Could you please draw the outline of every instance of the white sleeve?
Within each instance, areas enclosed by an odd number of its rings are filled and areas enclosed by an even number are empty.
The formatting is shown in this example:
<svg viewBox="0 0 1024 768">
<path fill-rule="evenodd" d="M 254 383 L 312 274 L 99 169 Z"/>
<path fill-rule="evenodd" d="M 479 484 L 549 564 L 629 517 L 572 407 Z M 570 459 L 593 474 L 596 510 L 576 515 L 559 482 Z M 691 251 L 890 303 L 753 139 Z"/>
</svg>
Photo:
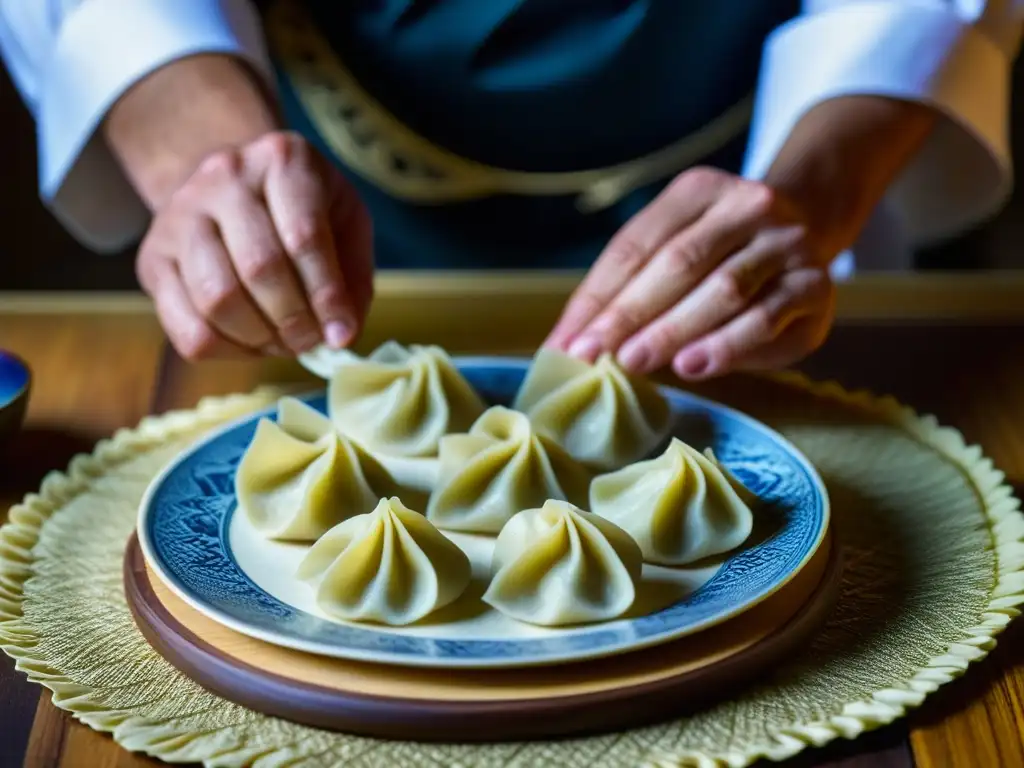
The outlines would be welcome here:
<svg viewBox="0 0 1024 768">
<path fill-rule="evenodd" d="M 891 186 L 885 202 L 902 225 L 910 242 L 919 245 L 954 235 L 987 219 L 1003 206 L 1012 188 L 1012 172 L 1008 132 L 1011 70 L 1018 51 L 1024 16 L 1024 0 L 804 0 L 803 14 L 774 31 L 766 42 L 744 175 L 762 179 L 796 123 L 812 106 L 845 95 L 878 95 L 929 104 L 944 116 L 920 152 Z"/>
<path fill-rule="evenodd" d="M 199 53 L 226 53 L 242 57 L 271 80 L 272 74 L 266 53 L 259 16 L 250 0 L 0 0 L 0 51 L 15 84 L 36 121 L 39 186 L 42 199 L 64 226 L 82 243 L 99 252 L 120 250 L 142 234 L 150 216 L 97 131 L 108 110 L 126 90 L 147 74 L 176 59 Z"/>
</svg>

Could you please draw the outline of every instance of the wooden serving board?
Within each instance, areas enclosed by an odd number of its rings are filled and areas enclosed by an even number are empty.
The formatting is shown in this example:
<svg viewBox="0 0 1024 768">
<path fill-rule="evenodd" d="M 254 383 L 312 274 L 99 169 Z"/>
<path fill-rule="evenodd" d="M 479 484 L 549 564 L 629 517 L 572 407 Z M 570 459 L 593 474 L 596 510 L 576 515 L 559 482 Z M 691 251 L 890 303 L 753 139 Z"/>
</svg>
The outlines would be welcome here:
<svg viewBox="0 0 1024 768">
<path fill-rule="evenodd" d="M 195 610 L 171 592 L 147 565 L 135 535 L 127 547 L 124 564 L 125 594 L 137 624 L 151 645 L 178 669 L 209 690 L 252 709 L 308 725 L 376 737 L 425 741 L 495 741 L 545 738 L 615 730 L 647 724 L 708 704 L 797 650 L 821 625 L 838 595 L 841 570 L 838 554 L 827 540 L 798 575 L 775 594 L 742 615 L 702 633 L 656 647 L 610 658 L 553 667 L 487 671 L 413 668 L 337 660 L 270 645 L 228 629 Z"/>
</svg>

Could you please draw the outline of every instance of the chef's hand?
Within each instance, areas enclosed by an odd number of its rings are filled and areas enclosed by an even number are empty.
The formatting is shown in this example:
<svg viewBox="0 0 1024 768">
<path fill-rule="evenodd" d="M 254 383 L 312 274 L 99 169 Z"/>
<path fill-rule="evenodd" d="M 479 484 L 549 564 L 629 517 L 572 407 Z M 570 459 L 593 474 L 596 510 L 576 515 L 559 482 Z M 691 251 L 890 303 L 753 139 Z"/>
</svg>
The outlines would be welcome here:
<svg viewBox="0 0 1024 768">
<path fill-rule="evenodd" d="M 322 341 L 338 348 L 347 345 L 358 334 L 372 297 L 372 230 L 367 212 L 351 187 L 301 136 L 285 132 L 272 132 L 248 144 L 210 154 L 157 212 L 137 256 L 137 273 L 141 284 L 152 297 L 161 321 L 178 353 L 189 360 L 255 354 L 292 355 L 308 350 Z"/>
<path fill-rule="evenodd" d="M 851 246 L 890 184 L 926 140 L 937 119 L 937 112 L 923 105 L 872 96 L 850 96 L 822 103 L 799 121 L 761 183 L 709 168 L 695 168 L 682 174 L 617 233 L 570 300 L 546 344 L 590 361 L 602 352 L 613 352 L 624 367 L 641 374 L 669 365 L 683 379 L 701 379 L 739 370 L 780 368 L 798 361 L 824 342 L 834 318 L 834 290 L 828 267 L 838 253 Z"/>
<path fill-rule="evenodd" d="M 698 168 L 683 173 L 614 237 L 572 297 L 547 344 L 591 361 L 603 351 L 616 352 L 621 365 L 634 372 L 646 373 L 670 364 L 680 378 L 702 378 L 735 370 L 773 368 L 788 365 L 813 351 L 825 339 L 833 319 L 834 291 L 827 268 L 832 254 L 825 251 L 795 205 L 769 186 L 712 169 Z"/>
</svg>

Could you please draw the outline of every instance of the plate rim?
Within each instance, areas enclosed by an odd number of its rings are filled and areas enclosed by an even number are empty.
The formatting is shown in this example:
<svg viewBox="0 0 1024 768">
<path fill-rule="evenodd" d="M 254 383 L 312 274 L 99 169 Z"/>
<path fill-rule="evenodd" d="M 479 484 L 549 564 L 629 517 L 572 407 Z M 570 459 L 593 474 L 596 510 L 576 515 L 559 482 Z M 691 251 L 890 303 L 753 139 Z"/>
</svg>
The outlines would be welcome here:
<svg viewBox="0 0 1024 768">
<path fill-rule="evenodd" d="M 338 720 L 336 706 L 323 706 L 320 701 L 307 709 L 323 722 L 308 721 L 293 709 L 283 705 L 277 688 L 261 700 L 270 704 L 270 709 L 261 709 L 260 690 L 249 696 L 254 689 L 248 681 L 241 683 L 227 679 L 253 663 L 243 655 L 223 654 L 220 644 L 210 643 L 192 627 L 182 623 L 161 599 L 149 600 L 129 599 L 129 606 L 154 635 L 157 644 L 173 643 L 171 663 L 188 675 L 208 660 L 215 668 L 213 673 L 206 672 L 205 683 L 224 685 L 221 695 L 268 714 L 302 721 L 311 726 L 350 731 L 377 738 L 409 738 L 451 741 L 451 734 L 430 737 L 436 730 L 436 720 L 427 734 L 398 733 L 393 718 L 386 717 L 383 728 L 374 723 L 372 714 L 356 722 Z M 736 671 L 736 664 L 743 668 L 756 653 L 776 646 L 795 629 L 803 637 L 793 640 L 793 648 L 811 637 L 834 607 L 841 589 L 844 558 L 841 548 L 831 536 L 814 557 L 822 559 L 822 565 L 812 587 L 790 615 L 772 631 L 739 651 L 686 674 L 713 677 L 721 671 L 728 680 Z M 508 715 L 508 706 L 522 710 L 538 700 L 492 698 L 442 700 L 384 695 L 359 691 L 348 694 L 351 700 L 372 707 L 378 705 L 412 708 L 418 716 L 435 717 L 440 720 L 471 715 L 478 717 L 481 708 L 496 707 Z M 662 676 L 653 681 L 636 681 L 624 687 L 566 694 L 544 700 L 553 703 L 548 714 L 564 713 L 565 705 L 605 709 L 634 693 L 641 696 L 664 694 L 679 679 Z M 143 559 L 139 575 L 134 570 L 139 564 L 126 557 L 122 569 L 126 591 L 137 597 L 146 591 L 144 585 L 152 592 L 156 577 Z M 339 688 L 320 687 L 319 682 L 280 676 L 277 672 L 263 670 L 263 678 L 273 685 L 300 688 L 309 695 L 334 697 Z M 192 652 L 183 652 L 178 640 L 189 645 L 189 639 L 183 635 L 171 635 L 173 642 L 161 635 L 157 625 L 161 614 L 199 639 L 199 645 L 191 644 Z M 539 734 L 514 732 L 495 738 L 493 732 L 484 741 L 529 738 Z M 590 728 L 585 725 L 581 727 L 572 726 L 546 737 L 570 736 Z M 768 669 L 765 664 L 734 680 L 738 685 Z M 135 536 L 135 547 L 129 546 L 126 554 L 143 556 Z M 506 675 L 515 671 L 507 670 L 487 670 L 489 674 Z M 602 662 L 594 660 L 580 662 L 581 668 Z M 454 675 L 480 670 L 451 670 Z M 249 699 L 234 695 L 244 690 Z M 705 680 L 697 684 L 706 692 Z M 147 615 L 158 617 L 156 622 L 148 620 Z M 720 698 L 714 693 L 709 696 L 713 701 Z M 674 643 L 689 643 L 685 638 Z M 359 718 L 369 710 L 360 710 Z M 724 624 L 718 630 L 728 629 Z"/>
<path fill-rule="evenodd" d="M 603 646 L 585 651 L 537 657 L 462 657 L 406 656 L 376 649 L 366 650 L 301 639 L 287 633 L 257 628 L 195 598 L 188 589 L 164 569 L 151 541 L 146 523 L 151 513 L 153 497 L 166 478 L 194 453 L 236 427 L 271 414 L 277 409 L 277 402 L 222 423 L 178 454 L 152 478 L 140 500 L 136 518 L 136 532 L 145 558 L 163 584 L 191 607 L 228 628 L 263 642 L 321 656 L 397 666 L 472 669 L 488 669 L 549 666 L 591 660 L 649 648 L 703 631 L 742 614 L 777 592 L 805 568 L 826 539 L 831 529 L 831 500 L 824 482 L 816 468 L 799 448 L 772 427 L 743 412 L 715 400 L 664 384 L 657 384 L 659 391 L 668 391 L 683 395 L 687 400 L 722 412 L 756 430 L 766 432 L 797 459 L 817 490 L 822 501 L 821 522 L 817 536 L 799 563 L 756 599 L 721 612 L 676 631 L 669 631 L 630 642 Z M 472 355 L 451 357 L 456 366 L 529 366 L 532 357 Z M 287 395 L 303 401 L 324 395 L 325 387 Z M 375 627 L 358 627 L 364 631 L 393 634 Z"/>
</svg>

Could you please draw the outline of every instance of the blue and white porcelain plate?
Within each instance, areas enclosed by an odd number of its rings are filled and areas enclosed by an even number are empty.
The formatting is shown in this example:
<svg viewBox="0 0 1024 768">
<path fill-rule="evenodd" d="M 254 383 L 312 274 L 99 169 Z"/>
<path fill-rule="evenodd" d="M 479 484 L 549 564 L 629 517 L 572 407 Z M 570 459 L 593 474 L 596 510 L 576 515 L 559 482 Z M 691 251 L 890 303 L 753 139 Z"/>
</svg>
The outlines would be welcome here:
<svg viewBox="0 0 1024 768">
<path fill-rule="evenodd" d="M 521 624 L 481 603 L 493 538 L 445 533 L 471 557 L 475 581 L 459 601 L 411 627 L 391 627 L 343 622 L 320 613 L 310 587 L 294 578 L 295 568 L 309 546 L 263 540 L 237 510 L 233 475 L 261 417 L 274 417 L 275 408 L 232 422 L 183 453 L 153 481 L 141 505 L 138 536 L 149 565 L 178 596 L 206 616 L 236 631 L 275 645 L 331 657 L 408 666 L 491 668 L 558 664 L 622 653 L 662 643 L 709 628 L 756 605 L 781 588 L 805 566 L 825 539 L 829 518 L 827 491 L 813 466 L 793 445 L 762 423 L 725 406 L 670 388 L 663 388 L 675 415 L 675 434 L 698 449 L 711 446 L 721 462 L 766 503 L 757 509 L 754 533 L 739 552 L 687 568 L 645 567 L 636 605 L 629 615 L 613 622 L 570 628 L 543 628 Z M 463 358 L 455 361 L 472 386 L 490 403 L 510 405 L 531 361 L 525 359 Z M 301 398 L 314 408 L 326 411 L 323 391 Z"/>
</svg>

